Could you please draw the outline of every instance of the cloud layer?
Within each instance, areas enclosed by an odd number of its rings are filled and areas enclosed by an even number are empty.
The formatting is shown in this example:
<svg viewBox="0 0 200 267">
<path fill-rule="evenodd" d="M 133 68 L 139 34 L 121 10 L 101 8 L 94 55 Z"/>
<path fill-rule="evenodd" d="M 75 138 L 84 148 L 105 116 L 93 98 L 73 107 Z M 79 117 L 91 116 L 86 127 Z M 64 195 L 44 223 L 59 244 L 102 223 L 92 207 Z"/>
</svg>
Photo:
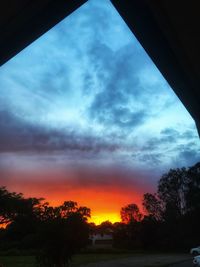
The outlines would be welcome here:
<svg viewBox="0 0 200 267">
<path fill-rule="evenodd" d="M 117 12 L 108 0 L 89 0 L 88 2 L 11 60 L 0 69 L 0 184 L 17 184 L 21 175 L 33 182 L 43 178 L 46 182 L 46 177 L 62 181 L 68 178 L 68 184 L 80 188 L 85 185 L 100 189 L 111 188 L 115 183 L 118 188 L 130 187 L 135 192 L 142 192 L 142 188 L 155 186 L 158 176 L 171 167 L 189 166 L 200 160 L 200 146 L 194 122 L 181 103 Z"/>
</svg>

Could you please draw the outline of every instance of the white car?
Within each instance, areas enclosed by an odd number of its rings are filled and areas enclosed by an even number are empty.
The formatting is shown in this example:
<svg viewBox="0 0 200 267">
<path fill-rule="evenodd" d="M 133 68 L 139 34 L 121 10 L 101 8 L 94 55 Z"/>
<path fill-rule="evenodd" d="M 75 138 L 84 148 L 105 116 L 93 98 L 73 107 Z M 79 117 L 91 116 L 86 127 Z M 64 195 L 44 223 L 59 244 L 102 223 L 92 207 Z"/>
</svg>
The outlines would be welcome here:
<svg viewBox="0 0 200 267">
<path fill-rule="evenodd" d="M 195 256 L 193 260 L 193 262 L 194 266 L 199 267 L 200 265 L 200 256 Z"/>
<path fill-rule="evenodd" d="M 192 248 L 190 251 L 190 253 L 193 255 L 199 255 L 200 253 L 200 246 L 199 246 L 195 248 Z"/>
</svg>

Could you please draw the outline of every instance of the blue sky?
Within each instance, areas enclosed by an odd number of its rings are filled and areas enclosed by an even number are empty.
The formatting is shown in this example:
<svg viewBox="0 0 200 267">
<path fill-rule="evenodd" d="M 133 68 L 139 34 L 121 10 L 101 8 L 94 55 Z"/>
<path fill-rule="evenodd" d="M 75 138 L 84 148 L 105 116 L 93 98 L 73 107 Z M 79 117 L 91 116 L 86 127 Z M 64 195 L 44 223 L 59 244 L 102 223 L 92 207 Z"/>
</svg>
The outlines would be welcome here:
<svg viewBox="0 0 200 267">
<path fill-rule="evenodd" d="M 172 167 L 190 166 L 200 160 L 200 146 L 196 128 L 193 120 L 120 16 L 108 0 L 89 0 L 88 2 L 0 68 L 0 166 L 1 177 L 9 177 L 11 170 L 32 170 L 77 168 L 82 166 L 97 169 L 119 169 L 128 171 L 127 180 L 131 180 L 131 173 L 140 173 L 139 177 L 142 184 L 150 179 L 154 182 L 165 171 Z M 108 179 L 105 174 L 101 180 Z M 137 180 L 133 174 L 133 181 Z"/>
</svg>

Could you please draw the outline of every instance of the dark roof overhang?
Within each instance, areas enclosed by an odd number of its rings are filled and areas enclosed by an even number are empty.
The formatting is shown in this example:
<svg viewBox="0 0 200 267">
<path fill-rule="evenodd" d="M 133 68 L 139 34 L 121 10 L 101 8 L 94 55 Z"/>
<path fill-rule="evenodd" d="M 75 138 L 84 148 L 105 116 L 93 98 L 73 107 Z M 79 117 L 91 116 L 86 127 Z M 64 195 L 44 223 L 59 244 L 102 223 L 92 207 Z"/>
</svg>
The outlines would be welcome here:
<svg viewBox="0 0 200 267">
<path fill-rule="evenodd" d="M 200 58 L 200 32 L 199 28 L 200 22 L 200 18 L 199 14 L 200 10 L 200 4 L 199 0 L 186 1 L 178 0 L 171 1 L 167 0 L 112 0 L 112 2 L 129 27 L 135 35 L 163 75 L 189 112 L 195 121 L 197 128 L 200 134 L 200 70 L 199 66 Z"/>
<path fill-rule="evenodd" d="M 14 56 L 58 23 L 63 19 L 70 14 L 88 0 L 1 0 L 0 3 L 0 65 L 3 64 Z"/>
</svg>

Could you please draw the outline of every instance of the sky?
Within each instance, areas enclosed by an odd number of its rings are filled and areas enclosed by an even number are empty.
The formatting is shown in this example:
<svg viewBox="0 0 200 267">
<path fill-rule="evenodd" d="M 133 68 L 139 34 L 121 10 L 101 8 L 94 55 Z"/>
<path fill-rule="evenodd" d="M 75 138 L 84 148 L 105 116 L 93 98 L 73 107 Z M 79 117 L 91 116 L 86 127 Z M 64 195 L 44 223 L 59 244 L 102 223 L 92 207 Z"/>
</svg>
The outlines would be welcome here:
<svg viewBox="0 0 200 267">
<path fill-rule="evenodd" d="M 65 200 L 73 200 L 92 209 L 92 221 L 99 223 L 105 220 L 118 221 L 120 208 L 129 203 L 137 203 L 141 209 L 142 195 L 146 192 L 154 192 L 159 178 L 171 168 L 191 166 L 200 160 L 200 144 L 194 121 L 116 10 L 108 0 L 90 0 L 0 68 L 0 185 L 4 185 L 10 190 L 21 192 L 26 196 L 44 197 L 53 205 L 61 204 Z"/>
</svg>

